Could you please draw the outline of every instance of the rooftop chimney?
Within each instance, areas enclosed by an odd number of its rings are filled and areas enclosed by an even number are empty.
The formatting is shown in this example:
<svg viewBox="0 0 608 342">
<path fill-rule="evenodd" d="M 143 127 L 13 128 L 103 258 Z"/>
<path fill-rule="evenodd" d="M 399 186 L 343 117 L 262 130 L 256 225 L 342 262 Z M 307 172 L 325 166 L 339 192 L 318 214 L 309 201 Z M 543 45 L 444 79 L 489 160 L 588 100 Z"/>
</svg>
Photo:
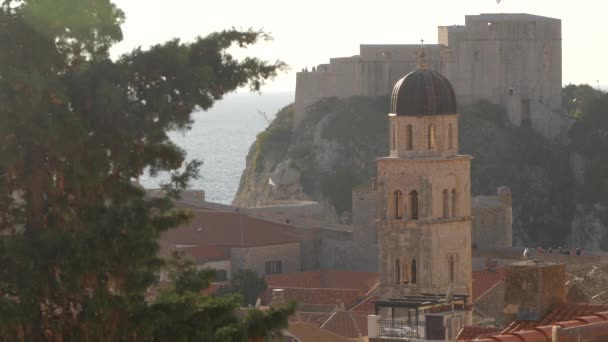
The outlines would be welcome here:
<svg viewBox="0 0 608 342">
<path fill-rule="evenodd" d="M 565 264 L 560 264 L 540 262 L 533 260 L 526 260 L 528 261 L 517 262 L 506 267 L 505 289 L 504 300 L 504 311 L 505 327 L 516 320 L 540 320 L 551 311 L 566 301 L 565 280 Z"/>
</svg>

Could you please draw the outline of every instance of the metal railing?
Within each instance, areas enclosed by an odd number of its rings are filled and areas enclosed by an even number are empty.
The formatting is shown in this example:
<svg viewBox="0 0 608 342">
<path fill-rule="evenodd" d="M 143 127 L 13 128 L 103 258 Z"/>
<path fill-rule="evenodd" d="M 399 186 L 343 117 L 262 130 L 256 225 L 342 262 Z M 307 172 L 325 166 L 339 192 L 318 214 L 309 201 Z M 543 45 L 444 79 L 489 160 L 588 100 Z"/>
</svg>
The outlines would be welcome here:
<svg viewBox="0 0 608 342">
<path fill-rule="evenodd" d="M 378 325 L 379 331 L 380 336 L 386 337 L 403 338 L 418 338 L 423 336 L 425 326 L 424 322 L 389 320 L 378 320 Z"/>
</svg>

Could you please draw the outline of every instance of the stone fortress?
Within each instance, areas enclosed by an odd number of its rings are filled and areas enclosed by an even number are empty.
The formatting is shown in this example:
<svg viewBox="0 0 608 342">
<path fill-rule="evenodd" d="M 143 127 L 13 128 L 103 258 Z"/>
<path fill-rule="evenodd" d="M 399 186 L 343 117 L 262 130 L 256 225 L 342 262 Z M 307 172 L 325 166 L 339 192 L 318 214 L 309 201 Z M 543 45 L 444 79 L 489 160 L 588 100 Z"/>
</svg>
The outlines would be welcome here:
<svg viewBox="0 0 608 342">
<path fill-rule="evenodd" d="M 438 44 L 422 44 L 428 69 L 441 75 L 452 85 L 458 105 L 472 104 L 478 101 L 487 101 L 504 106 L 510 120 L 514 125 L 531 127 L 550 140 L 562 140 L 570 122 L 561 109 L 562 66 L 561 51 L 561 20 L 528 14 L 492 14 L 466 15 L 464 26 L 444 26 L 438 28 Z M 369 184 L 352 189 L 352 219 L 350 225 L 337 224 L 337 217 L 328 217 L 323 203 L 279 199 L 262 207 L 240 209 L 257 217 L 316 229 L 315 246 L 324 251 L 313 258 L 320 267 L 373 271 L 378 271 L 379 245 L 383 242 L 377 237 L 380 226 L 377 220 L 390 210 L 390 201 L 383 204 L 377 198 L 385 196 L 380 174 Z M 294 107 L 294 131 L 306 117 L 309 106 L 324 98 L 331 97 L 370 96 L 389 96 L 397 81 L 415 69 L 419 61 L 420 44 L 403 45 L 361 45 L 359 55 L 342 58 L 331 58 L 330 63 L 317 65 L 312 70 L 297 73 L 296 92 Z M 496 183 L 497 194 L 459 198 L 460 210 L 466 210 L 471 219 L 471 238 L 469 243 L 472 248 L 507 248 L 513 246 L 511 190 Z M 457 123 L 452 122 L 452 139 L 437 135 L 437 146 L 452 143 L 447 150 L 437 149 L 438 157 L 449 157 L 457 147 L 458 135 Z M 389 134 L 395 143 L 407 144 L 398 134 L 390 130 Z M 408 202 L 409 194 L 402 190 L 404 203 Z M 391 157 L 399 156 L 397 150 L 391 149 Z M 339 262 L 322 263 L 330 260 L 343 260 Z M 407 153 L 418 153 L 414 150 Z"/>
<path fill-rule="evenodd" d="M 443 75 L 453 84 L 459 104 L 470 104 L 482 100 L 504 106 L 512 123 L 519 126 L 530 126 L 549 139 L 562 139 L 570 122 L 561 110 L 562 69 L 561 50 L 561 20 L 528 14 L 504 14 L 466 15 L 464 26 L 442 26 L 438 28 L 438 44 L 426 45 L 429 68 Z M 294 129 L 305 118 L 308 106 L 326 97 L 348 97 L 356 95 L 371 96 L 388 96 L 395 82 L 404 75 L 414 70 L 419 44 L 405 45 L 361 45 L 359 55 L 340 58 L 331 58 L 329 64 L 320 64 L 310 72 L 297 72 L 294 112 Z"/>
</svg>

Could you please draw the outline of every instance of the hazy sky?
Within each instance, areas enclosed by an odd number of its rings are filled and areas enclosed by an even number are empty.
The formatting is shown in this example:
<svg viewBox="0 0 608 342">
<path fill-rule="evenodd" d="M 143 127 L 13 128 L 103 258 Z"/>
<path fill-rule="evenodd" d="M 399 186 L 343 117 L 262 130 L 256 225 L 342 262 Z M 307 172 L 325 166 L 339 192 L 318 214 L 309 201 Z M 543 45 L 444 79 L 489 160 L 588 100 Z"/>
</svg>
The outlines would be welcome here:
<svg viewBox="0 0 608 342">
<path fill-rule="evenodd" d="M 502 0 L 498 6 L 495 0 L 421 0 L 417 1 L 401 0 L 350 1 L 336 0 L 281 1 L 272 0 L 113 0 L 126 12 L 127 20 L 123 28 L 125 40 L 112 51 L 116 55 L 138 46 L 146 47 L 176 37 L 186 40 L 215 31 L 234 27 L 262 29 L 273 34 L 274 40 L 243 51 L 237 51 L 237 55 L 252 55 L 271 60 L 281 59 L 291 66 L 292 70 L 266 85 L 262 91 L 293 91 L 295 87 L 295 72 L 305 67 L 328 62 L 329 58 L 357 55 L 359 51 L 359 43 L 382 44 L 418 43 L 422 37 L 428 43 L 437 43 L 437 26 L 457 24 L 464 24 L 464 15 L 469 14 L 492 13 L 529 13 L 562 19 L 563 77 L 564 84 L 571 83 L 608 84 L 608 69 L 605 62 L 608 55 L 608 28 L 606 17 L 608 13 L 608 0 Z"/>
</svg>

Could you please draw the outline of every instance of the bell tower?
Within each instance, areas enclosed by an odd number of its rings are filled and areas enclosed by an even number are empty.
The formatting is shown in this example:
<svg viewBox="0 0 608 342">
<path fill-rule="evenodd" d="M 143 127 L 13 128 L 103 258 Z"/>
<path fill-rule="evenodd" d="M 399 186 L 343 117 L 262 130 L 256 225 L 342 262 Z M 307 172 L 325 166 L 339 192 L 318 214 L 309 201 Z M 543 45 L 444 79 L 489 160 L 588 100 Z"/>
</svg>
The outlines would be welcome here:
<svg viewBox="0 0 608 342">
<path fill-rule="evenodd" d="M 471 156 L 458 154 L 458 118 L 455 94 L 452 86 L 448 80 L 438 73 L 428 69 L 424 50 L 420 50 L 418 68 L 398 81 L 393 89 L 389 119 L 389 156 L 377 159 L 379 225 L 378 229 L 379 267 L 381 278 L 381 296 L 397 298 L 404 295 L 435 294 L 445 294 L 451 284 L 454 295 L 471 295 L 472 288 L 471 271 L 471 220 L 470 165 Z"/>
</svg>

